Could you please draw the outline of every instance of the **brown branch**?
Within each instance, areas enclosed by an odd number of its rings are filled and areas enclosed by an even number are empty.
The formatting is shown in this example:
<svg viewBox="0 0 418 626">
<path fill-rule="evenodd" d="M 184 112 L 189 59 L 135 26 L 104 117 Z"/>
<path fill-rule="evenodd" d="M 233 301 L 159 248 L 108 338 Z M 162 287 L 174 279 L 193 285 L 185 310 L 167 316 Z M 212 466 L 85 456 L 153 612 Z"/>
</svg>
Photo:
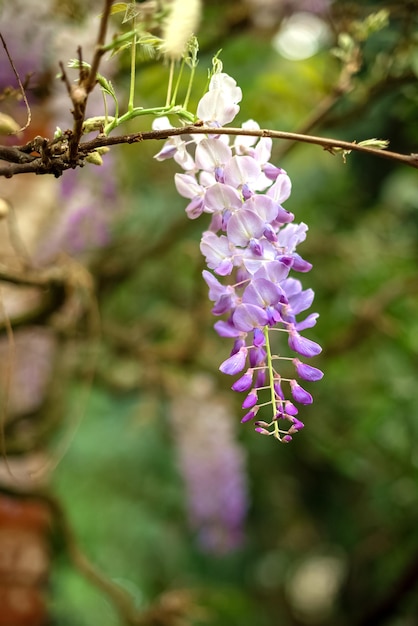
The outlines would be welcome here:
<svg viewBox="0 0 418 626">
<path fill-rule="evenodd" d="M 22 148 L 18 147 L 0 146 L 0 160 L 9 162 L 10 163 L 20 163 L 18 164 L 28 163 L 35 160 L 35 157 L 22 151 Z"/>
<path fill-rule="evenodd" d="M 349 152 L 354 151 L 361 152 L 390 160 L 394 160 L 418 169 L 418 153 L 405 154 L 392 152 L 387 150 L 381 150 L 351 142 L 335 139 L 267 129 L 251 130 L 229 127 L 216 128 L 203 126 L 198 124 L 181 127 L 137 133 L 113 137 L 104 137 L 100 136 L 90 141 L 80 145 L 80 154 L 85 156 L 100 147 L 122 144 L 131 144 L 146 140 L 160 140 L 175 136 L 193 134 L 206 134 L 265 137 L 299 142 L 322 146 L 326 150 L 333 153 L 334 149 L 338 149 Z"/>
<path fill-rule="evenodd" d="M 100 135 L 94 139 L 78 145 L 78 151 L 76 155 L 76 162 L 64 154 L 54 155 L 50 149 L 51 145 L 46 139 L 42 150 L 46 153 L 28 163 L 16 162 L 21 154 L 27 154 L 27 146 L 14 146 L 10 154 L 14 161 L 6 165 L 0 166 L 0 176 L 9 177 L 23 173 L 52 174 L 58 177 L 67 169 L 84 165 L 84 159 L 91 153 L 101 147 L 124 144 L 132 144 L 147 140 L 159 140 L 181 135 L 198 134 L 267 137 L 322 146 L 326 150 L 334 154 L 337 149 L 347 152 L 360 152 L 389 160 L 400 162 L 418 170 L 418 153 L 405 154 L 377 149 L 351 142 L 335 139 L 267 129 L 251 130 L 229 127 L 220 128 L 208 127 L 197 124 L 181 127 L 143 132 L 119 136 L 109 137 Z M 8 152 L 3 150 L 3 160 L 7 160 Z"/>
<path fill-rule="evenodd" d="M 22 132 L 28 128 L 31 122 L 31 111 L 26 95 L 25 90 L 19 75 L 12 58 L 10 54 L 6 43 L 1 33 L 0 34 L 0 38 L 5 51 L 14 74 L 18 83 L 19 87 L 27 112 L 27 120 L 24 126 L 14 133 L 10 134 L 16 134 Z"/>
<path fill-rule="evenodd" d="M 112 4 L 114 0 L 105 0 L 104 7 L 101 18 L 94 54 L 89 71 L 87 71 L 83 64 L 81 47 L 77 49 L 79 60 L 79 79 L 77 85 L 69 86 L 68 81 L 63 71 L 63 78 L 66 82 L 70 97 L 74 107 L 73 112 L 74 124 L 69 143 L 69 157 L 70 163 L 75 163 L 78 157 L 79 145 L 83 132 L 83 125 L 85 118 L 85 113 L 89 95 L 96 85 L 98 71 L 101 59 L 104 53 L 104 47 L 107 28 Z"/>
</svg>

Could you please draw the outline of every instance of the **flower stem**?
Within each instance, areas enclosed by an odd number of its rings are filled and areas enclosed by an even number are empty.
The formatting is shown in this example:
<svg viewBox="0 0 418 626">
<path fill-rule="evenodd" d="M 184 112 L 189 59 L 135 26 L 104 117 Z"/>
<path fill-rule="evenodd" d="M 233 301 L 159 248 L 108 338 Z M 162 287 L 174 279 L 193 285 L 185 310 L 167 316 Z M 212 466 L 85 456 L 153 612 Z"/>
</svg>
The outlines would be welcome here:
<svg viewBox="0 0 418 626">
<path fill-rule="evenodd" d="M 167 90 L 166 103 L 166 107 L 170 106 L 171 100 L 171 95 L 173 82 L 174 70 L 175 61 L 172 59 L 170 63 L 169 78 Z"/>
<path fill-rule="evenodd" d="M 271 397 L 271 402 L 273 409 L 274 433 L 274 437 L 281 440 L 279 432 L 278 422 L 275 418 L 276 410 L 276 397 L 274 387 L 274 374 L 272 360 L 271 350 L 269 338 L 269 330 L 268 326 L 264 326 L 264 330 L 265 344 L 267 356 L 267 363 L 269 375 L 269 385 Z"/>
<path fill-rule="evenodd" d="M 191 68 L 191 70 L 187 91 L 183 104 L 183 108 L 187 110 L 189 100 L 191 92 L 193 82 L 195 73 L 195 65 L 193 64 Z"/>
<path fill-rule="evenodd" d="M 134 109 L 135 80 L 136 78 L 136 42 L 135 19 L 135 15 L 133 18 L 133 33 L 131 49 L 131 62 L 130 85 L 130 91 L 129 96 L 128 111 L 133 111 Z"/>
</svg>

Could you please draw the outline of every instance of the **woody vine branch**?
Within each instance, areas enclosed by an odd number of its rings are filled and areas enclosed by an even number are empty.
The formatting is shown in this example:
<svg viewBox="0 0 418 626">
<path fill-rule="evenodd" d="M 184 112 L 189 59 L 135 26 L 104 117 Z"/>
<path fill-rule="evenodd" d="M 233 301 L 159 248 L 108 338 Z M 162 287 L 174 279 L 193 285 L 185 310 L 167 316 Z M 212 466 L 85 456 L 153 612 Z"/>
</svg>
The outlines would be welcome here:
<svg viewBox="0 0 418 626">
<path fill-rule="evenodd" d="M 346 154 L 355 151 L 402 163 L 418 170 L 418 153 L 404 154 L 370 147 L 361 143 L 351 142 L 336 139 L 268 129 L 252 130 L 231 127 L 215 128 L 197 124 L 173 128 L 108 137 L 101 135 L 89 141 L 79 143 L 74 157 L 69 150 L 66 140 L 50 140 L 40 137 L 23 146 L 0 146 L 0 160 L 4 162 L 0 167 L 0 175 L 7 178 L 24 173 L 33 173 L 38 175 L 51 174 L 58 178 L 67 169 L 84 166 L 86 158 L 100 148 L 123 144 L 133 144 L 148 140 L 164 140 L 172 136 L 194 134 L 266 137 L 316 145 L 333 154 L 341 153 Z M 70 130 L 67 134 L 72 137 Z"/>
</svg>

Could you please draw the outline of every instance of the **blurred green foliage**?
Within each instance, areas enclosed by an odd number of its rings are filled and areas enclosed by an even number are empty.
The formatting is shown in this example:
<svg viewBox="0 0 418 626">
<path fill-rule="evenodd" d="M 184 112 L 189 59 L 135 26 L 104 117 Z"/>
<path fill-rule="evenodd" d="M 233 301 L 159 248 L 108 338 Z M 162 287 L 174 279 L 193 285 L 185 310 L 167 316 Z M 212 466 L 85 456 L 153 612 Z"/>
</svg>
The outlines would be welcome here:
<svg viewBox="0 0 418 626">
<path fill-rule="evenodd" d="M 241 426 L 239 436 L 247 450 L 251 505 L 246 525 L 246 544 L 235 554 L 219 557 L 201 552 L 187 524 L 185 494 L 169 422 L 164 380 L 172 370 L 214 372 L 219 393 L 227 391 L 232 381 L 215 373 L 230 347 L 214 333 L 198 246 L 206 217 L 188 223 L 183 211 L 185 202 L 176 195 L 172 178 L 177 165 L 152 160 L 160 145 L 147 143 L 115 149 L 123 190 L 124 215 L 116 226 L 112 245 L 95 263 L 103 322 L 103 341 L 96 379 L 83 421 L 69 451 L 54 475 L 54 489 L 65 506 L 82 548 L 107 576 L 131 592 L 140 608 L 168 589 L 191 589 L 195 594 L 189 624 L 215 626 L 271 626 L 388 624 L 392 626 L 413 626 L 418 612 L 416 564 L 418 560 L 418 388 L 416 381 L 418 362 L 418 177 L 415 170 L 379 159 L 352 153 L 346 163 L 318 147 L 297 145 L 280 160 L 293 182 L 293 193 L 285 207 L 310 226 L 309 236 L 301 251 L 314 265 L 302 283 L 315 289 L 320 321 L 309 336 L 325 347 L 316 364 L 326 372 L 323 381 L 314 386 L 315 404 L 302 410 L 306 428 L 286 447 L 252 433 L 251 425 Z M 238 123 L 254 117 L 262 127 L 294 131 L 332 90 L 339 75 L 339 63 L 327 49 L 304 61 L 284 60 L 271 48 L 270 34 L 245 23 L 227 30 L 235 3 L 207 3 L 202 31 L 202 50 L 194 92 L 195 104 L 204 87 L 212 55 L 221 47 L 224 70 L 236 78 L 244 93 Z M 395 6 L 378 2 L 394 11 L 388 27 L 370 37 L 364 47 L 364 63 L 350 90 L 311 132 L 357 141 L 375 136 L 391 140 L 391 150 L 416 151 L 417 131 L 414 122 L 418 105 L 416 36 L 409 29 L 417 17 L 406 1 Z M 58 624 L 116 626 L 120 621 L 109 601 L 61 559 L 53 579 L 54 612 Z M 341 582 L 325 609 L 306 608 L 289 584 L 309 561 L 330 556 L 338 565 Z M 149 62 L 138 71 L 138 100 L 147 107 L 164 101 L 168 68 Z M 341 14 L 367 15 L 367 7 L 361 2 L 335 3 Z M 394 594 L 393 604 L 379 618 L 366 616 Z M 69 390 L 69 407 L 75 407 L 81 384 L 75 381 Z M 235 398 L 236 420 L 240 419 L 239 399 Z M 278 142 L 274 149 L 279 156 L 285 145 Z M 149 128 L 150 122 L 141 120 L 141 128 Z"/>
</svg>

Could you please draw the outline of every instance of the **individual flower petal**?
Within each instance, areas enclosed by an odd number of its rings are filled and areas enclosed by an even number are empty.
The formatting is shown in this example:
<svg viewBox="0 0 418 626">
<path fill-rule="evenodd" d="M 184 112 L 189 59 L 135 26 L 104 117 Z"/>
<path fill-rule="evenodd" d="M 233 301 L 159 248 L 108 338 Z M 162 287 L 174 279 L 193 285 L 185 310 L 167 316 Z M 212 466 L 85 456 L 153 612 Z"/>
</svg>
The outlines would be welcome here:
<svg viewBox="0 0 418 626">
<path fill-rule="evenodd" d="M 212 76 L 209 86 L 209 91 L 200 99 L 197 109 L 197 117 L 208 124 L 216 123 L 222 126 L 232 121 L 239 111 L 239 107 L 237 103 L 241 101 L 242 97 L 242 91 L 237 85 L 235 79 L 224 73 L 217 73 Z"/>
<path fill-rule="evenodd" d="M 231 386 L 232 390 L 239 392 L 248 391 L 252 387 L 253 379 L 253 370 L 250 369 L 240 378 Z"/>
<path fill-rule="evenodd" d="M 224 361 L 219 367 L 220 371 L 226 374 L 234 375 L 240 372 L 245 368 L 247 355 L 248 351 L 247 348 L 243 347 L 236 353 Z"/>
<path fill-rule="evenodd" d="M 175 186 L 179 194 L 184 197 L 191 199 L 195 198 L 197 196 L 204 196 L 205 190 L 197 181 L 195 177 L 189 174 L 182 174 L 176 173 L 174 177 Z"/>
<path fill-rule="evenodd" d="M 254 155 L 258 162 L 263 165 L 263 170 L 265 170 L 265 165 L 269 160 L 271 156 L 272 144 L 272 139 L 268 137 L 261 137 L 256 146 L 254 151 Z M 280 168 L 275 168 L 281 171 L 277 173 L 286 173 Z"/>
<path fill-rule="evenodd" d="M 323 373 L 320 369 L 303 363 L 297 358 L 293 360 L 297 373 L 302 379 L 310 381 L 317 381 L 323 378 Z"/>
<path fill-rule="evenodd" d="M 266 163 L 262 166 L 262 170 L 266 177 L 270 180 L 275 181 L 277 178 L 283 171 L 281 168 L 277 167 L 270 163 Z"/>
<path fill-rule="evenodd" d="M 228 288 L 221 284 L 212 273 L 208 272 L 207 270 L 203 270 L 202 275 L 209 288 L 209 299 L 214 302 L 218 300 L 222 295 L 224 295 Z"/>
<path fill-rule="evenodd" d="M 223 167 L 226 162 L 230 159 L 232 155 L 231 148 L 224 143 L 212 137 L 210 137 L 202 140 L 196 148 L 195 158 L 196 166 L 200 169 L 211 172 L 215 172 L 216 169 Z"/>
<path fill-rule="evenodd" d="M 203 235 L 201 240 L 200 249 L 203 255 L 205 256 L 208 267 L 220 275 L 226 275 L 230 274 L 233 268 L 232 256 L 233 252 L 230 247 L 230 243 L 227 237 L 223 236 L 219 237 L 210 231 L 206 231 Z"/>
<path fill-rule="evenodd" d="M 307 261 L 304 259 L 298 254 L 294 252 L 293 253 L 293 264 L 292 268 L 296 271 L 305 273 L 310 271 L 312 268 L 312 264 Z"/>
<path fill-rule="evenodd" d="M 247 135 L 249 136 L 239 135 L 235 137 L 234 145 L 235 151 L 237 155 L 243 155 L 247 154 L 252 147 L 256 143 L 258 138 L 255 136 Z M 259 130 L 260 128 L 259 124 L 253 120 L 248 120 L 241 125 L 242 129 L 247 130 Z"/>
<path fill-rule="evenodd" d="M 254 368 L 259 367 L 265 365 L 266 357 L 266 350 L 262 347 L 256 347 L 249 351 L 249 360 L 250 366 Z M 261 384 L 257 378 L 256 386 L 257 388 L 261 386 Z M 262 370 L 258 370 L 259 375 Z"/>
<path fill-rule="evenodd" d="M 311 394 L 301 387 L 294 379 L 290 381 L 291 392 L 294 399 L 298 402 L 302 404 L 311 404 L 313 401 Z"/>
<path fill-rule="evenodd" d="M 292 431 L 298 431 L 304 428 L 304 423 L 298 419 L 296 418 L 294 418 L 292 422 Z"/>
<path fill-rule="evenodd" d="M 249 332 L 256 328 L 265 326 L 268 322 L 267 313 L 261 308 L 251 304 L 242 304 L 238 305 L 232 316 L 233 322 L 237 329 L 242 331 Z"/>
<path fill-rule="evenodd" d="M 252 390 L 247 396 L 242 404 L 242 408 L 244 409 L 248 409 L 254 407 L 257 403 L 258 399 L 257 395 L 256 390 Z"/>
<path fill-rule="evenodd" d="M 290 416 L 294 416 L 298 414 L 298 410 L 294 404 L 288 400 L 286 400 L 284 409 L 285 413 L 286 414 Z"/>
<path fill-rule="evenodd" d="M 314 297 L 314 292 L 311 288 L 301 291 L 297 294 L 289 296 L 286 286 L 284 286 L 284 291 L 288 298 L 288 303 L 290 308 L 293 315 L 297 315 L 301 312 L 309 308 L 312 304 Z"/>
<path fill-rule="evenodd" d="M 233 212 L 241 208 L 242 201 L 237 191 L 230 186 L 222 183 L 215 183 L 206 191 L 205 198 L 205 212 L 211 213 L 227 211 Z"/>
<path fill-rule="evenodd" d="M 295 331 L 291 331 L 289 335 L 288 343 L 290 348 L 303 356 L 312 357 L 318 355 L 322 350 L 320 345 L 313 341 L 303 337 Z"/>
<path fill-rule="evenodd" d="M 214 328 L 219 336 L 226 338 L 233 338 L 241 336 L 243 333 L 238 329 L 237 329 L 230 319 L 229 321 L 220 320 L 214 324 Z"/>
<path fill-rule="evenodd" d="M 254 331 L 253 336 L 253 346 L 258 347 L 264 346 L 266 342 L 265 336 L 263 332 L 259 329 L 257 327 Z"/>
<path fill-rule="evenodd" d="M 276 219 L 278 212 L 279 207 L 276 202 L 267 196 L 260 194 L 255 194 L 243 203 L 242 208 L 244 209 L 248 209 L 252 211 L 258 215 L 265 223 L 271 222 Z"/>
<path fill-rule="evenodd" d="M 302 331 L 308 328 L 311 328 L 315 326 L 317 322 L 317 318 L 319 317 L 319 313 L 313 313 L 309 315 L 303 321 L 295 323 L 294 325 L 296 330 L 298 331 Z"/>
<path fill-rule="evenodd" d="M 284 170 L 283 170 L 276 179 L 273 184 L 267 192 L 267 195 L 275 200 L 278 204 L 282 204 L 286 200 L 289 198 L 291 191 L 291 183 L 290 179 Z"/>
<path fill-rule="evenodd" d="M 241 188 L 245 184 L 250 185 L 256 182 L 261 173 L 261 169 L 260 166 L 256 160 L 249 156 L 234 156 L 225 164 L 224 175 L 225 183 L 237 188 Z"/>
<path fill-rule="evenodd" d="M 280 299 L 283 292 L 279 285 L 263 278 L 262 278 L 252 280 L 250 284 L 246 288 L 243 294 L 242 301 L 245 303 L 255 304 L 263 308 L 277 303 Z"/>
<path fill-rule="evenodd" d="M 265 428 L 259 426 L 255 428 L 255 432 L 256 432 L 263 435 L 269 436 L 273 433 L 265 429 Z"/>
<path fill-rule="evenodd" d="M 308 229 L 307 225 L 303 223 L 298 224 L 288 224 L 279 231 L 278 236 L 278 246 L 282 247 L 285 254 L 293 253 L 298 244 L 302 242 L 306 239 L 306 233 Z"/>
<path fill-rule="evenodd" d="M 243 247 L 247 246 L 252 239 L 257 239 L 262 236 L 264 228 L 264 222 L 257 214 L 252 211 L 246 210 L 240 210 L 232 215 L 228 222 L 227 229 L 227 234 L 229 241 L 236 245 Z"/>
<path fill-rule="evenodd" d="M 241 423 L 245 423 L 248 421 L 249 421 L 255 417 L 258 411 L 258 407 L 256 407 L 248 412 L 241 420 Z"/>
<path fill-rule="evenodd" d="M 189 219 L 197 219 L 203 212 L 204 206 L 204 202 L 202 197 L 196 196 L 186 207 L 185 211 Z"/>
</svg>

